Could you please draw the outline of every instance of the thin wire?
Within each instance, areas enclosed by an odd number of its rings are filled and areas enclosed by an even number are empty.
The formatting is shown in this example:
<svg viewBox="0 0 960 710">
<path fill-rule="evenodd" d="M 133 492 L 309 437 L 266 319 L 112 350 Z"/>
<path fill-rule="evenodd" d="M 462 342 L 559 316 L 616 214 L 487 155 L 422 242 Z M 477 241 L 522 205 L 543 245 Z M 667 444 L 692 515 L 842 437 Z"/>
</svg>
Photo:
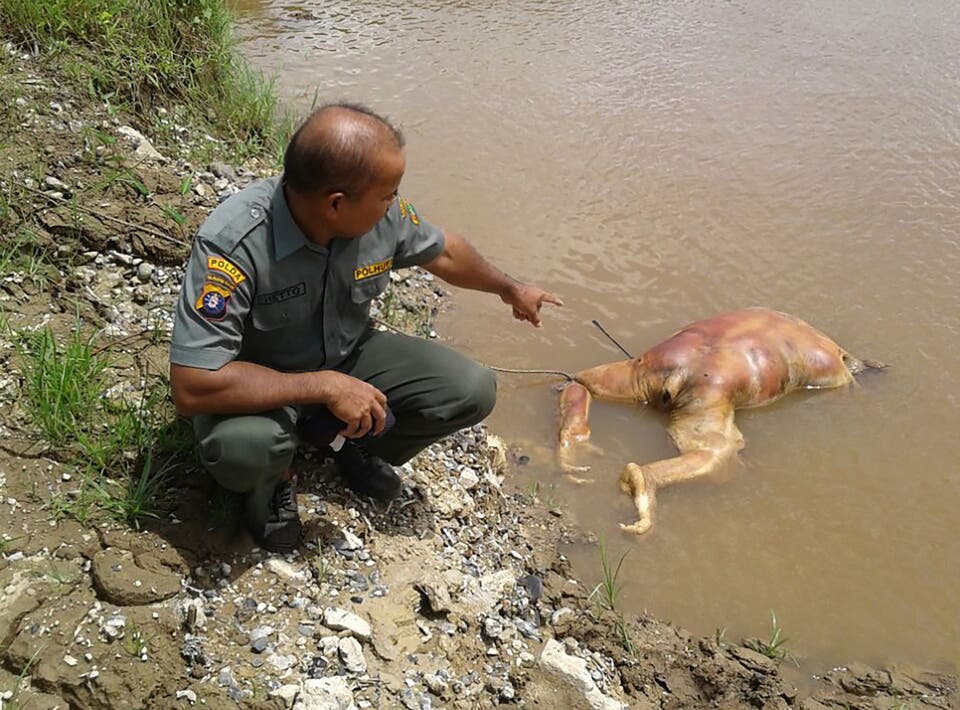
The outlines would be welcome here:
<svg viewBox="0 0 960 710">
<path fill-rule="evenodd" d="M 499 372 L 518 374 L 543 374 L 558 375 L 565 378 L 569 381 L 574 381 L 575 379 L 573 375 L 564 371 L 544 369 L 521 369 L 496 367 L 487 365 L 489 369 Z"/>
<path fill-rule="evenodd" d="M 493 371 L 515 374 L 537 374 L 558 375 L 563 377 L 569 381 L 575 381 L 574 376 L 567 372 L 558 370 L 539 369 L 504 368 L 484 365 Z M 374 316 L 370 319 L 378 324 L 400 334 L 407 335 L 411 335 L 401 329 Z"/>
<path fill-rule="evenodd" d="M 629 358 L 633 359 L 633 356 L 610 335 L 595 318 L 592 322 L 601 332 Z"/>
</svg>

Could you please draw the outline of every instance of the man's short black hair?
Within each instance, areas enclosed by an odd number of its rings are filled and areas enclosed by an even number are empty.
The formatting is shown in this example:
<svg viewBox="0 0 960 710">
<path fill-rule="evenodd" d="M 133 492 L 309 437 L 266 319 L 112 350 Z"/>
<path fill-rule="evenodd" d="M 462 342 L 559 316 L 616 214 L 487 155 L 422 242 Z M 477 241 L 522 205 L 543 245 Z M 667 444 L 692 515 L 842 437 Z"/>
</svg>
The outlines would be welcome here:
<svg viewBox="0 0 960 710">
<path fill-rule="evenodd" d="M 387 119 L 363 105 L 344 102 L 326 104 L 317 109 L 304 121 L 291 138 L 284 155 L 284 181 L 288 188 L 299 194 L 327 194 L 338 192 L 355 195 L 363 192 L 373 182 L 376 155 L 385 142 L 398 149 L 404 147 L 404 138 L 400 130 Z M 345 113 L 348 119 L 333 128 L 324 119 L 332 112 Z"/>
</svg>

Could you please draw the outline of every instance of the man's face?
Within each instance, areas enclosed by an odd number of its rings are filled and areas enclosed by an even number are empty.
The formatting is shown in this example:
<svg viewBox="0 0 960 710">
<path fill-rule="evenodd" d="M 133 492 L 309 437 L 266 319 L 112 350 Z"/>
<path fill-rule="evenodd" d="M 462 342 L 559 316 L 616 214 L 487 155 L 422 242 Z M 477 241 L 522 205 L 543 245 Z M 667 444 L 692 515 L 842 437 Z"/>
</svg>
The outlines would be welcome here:
<svg viewBox="0 0 960 710">
<path fill-rule="evenodd" d="M 405 162 L 402 150 L 393 148 L 383 150 L 378 157 L 375 176 L 373 181 L 362 194 L 343 196 L 337 209 L 337 235 L 348 239 L 359 237 L 370 231 L 385 215 L 392 202 L 396 197 L 405 168 Z"/>
</svg>

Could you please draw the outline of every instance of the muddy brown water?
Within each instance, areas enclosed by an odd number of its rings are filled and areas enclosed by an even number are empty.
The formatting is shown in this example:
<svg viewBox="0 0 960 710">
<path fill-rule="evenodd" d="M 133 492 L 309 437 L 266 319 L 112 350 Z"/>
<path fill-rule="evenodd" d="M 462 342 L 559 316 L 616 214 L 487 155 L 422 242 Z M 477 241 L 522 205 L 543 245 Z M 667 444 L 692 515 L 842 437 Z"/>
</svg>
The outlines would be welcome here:
<svg viewBox="0 0 960 710">
<path fill-rule="evenodd" d="M 538 481 L 541 497 L 565 506 L 588 527 L 603 535 L 614 557 L 628 550 L 621 577 L 623 608 L 649 611 L 704 635 L 724 626 L 731 637 L 768 634 L 774 609 L 795 653 L 813 668 L 855 659 L 871 662 L 909 661 L 955 667 L 960 658 L 960 421 L 960 5 L 952 2 L 905 3 L 888 0 L 789 4 L 754 2 L 460 2 L 413 0 L 403 3 L 238 1 L 238 33 L 255 65 L 278 73 L 281 92 L 303 110 L 317 97 L 365 101 L 399 120 L 408 136 L 408 171 L 402 190 L 428 219 L 464 233 L 497 265 L 563 295 L 567 306 L 547 311 L 542 331 L 515 324 L 495 297 L 458 292 L 456 315 L 437 324 L 451 344 L 489 364 L 575 370 L 620 357 L 590 322 L 595 317 L 637 354 L 689 321 L 745 305 L 765 305 L 795 314 L 818 326 L 855 354 L 887 361 L 894 367 L 850 390 L 793 395 L 772 406 L 737 415 L 748 445 L 721 485 L 700 483 L 661 492 L 655 530 L 640 540 L 621 535 L 616 522 L 631 520 L 631 504 L 614 485 L 623 462 L 652 460 L 672 453 L 659 416 L 636 408 L 599 404 L 593 410 L 595 484 L 580 489 L 557 476 L 551 461 L 556 399 L 549 378 L 502 377 L 492 429 L 523 445 L 532 459 L 519 475 L 521 488 Z M 599 566 L 595 546 L 569 549 L 581 575 L 596 580 Z"/>
</svg>

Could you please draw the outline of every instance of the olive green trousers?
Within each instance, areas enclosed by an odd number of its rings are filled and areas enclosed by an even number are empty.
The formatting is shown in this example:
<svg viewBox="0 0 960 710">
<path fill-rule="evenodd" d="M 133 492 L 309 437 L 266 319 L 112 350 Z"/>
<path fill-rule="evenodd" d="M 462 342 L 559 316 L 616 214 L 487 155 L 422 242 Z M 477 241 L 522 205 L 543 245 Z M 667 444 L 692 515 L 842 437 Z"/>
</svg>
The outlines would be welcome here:
<svg viewBox="0 0 960 710">
<path fill-rule="evenodd" d="M 398 334 L 370 330 L 349 358 L 336 369 L 373 385 L 384 393 L 397 422 L 384 436 L 364 447 L 369 453 L 396 465 L 404 463 L 424 448 L 448 434 L 482 421 L 494 408 L 497 382 L 491 370 L 436 342 Z M 230 415 L 209 414 L 194 416 L 193 423 L 203 464 L 223 487 L 234 492 L 252 492 L 258 489 L 267 496 L 291 462 L 300 441 L 297 430 L 298 419 L 310 413 L 310 407 L 288 406 L 256 414 Z"/>
</svg>

